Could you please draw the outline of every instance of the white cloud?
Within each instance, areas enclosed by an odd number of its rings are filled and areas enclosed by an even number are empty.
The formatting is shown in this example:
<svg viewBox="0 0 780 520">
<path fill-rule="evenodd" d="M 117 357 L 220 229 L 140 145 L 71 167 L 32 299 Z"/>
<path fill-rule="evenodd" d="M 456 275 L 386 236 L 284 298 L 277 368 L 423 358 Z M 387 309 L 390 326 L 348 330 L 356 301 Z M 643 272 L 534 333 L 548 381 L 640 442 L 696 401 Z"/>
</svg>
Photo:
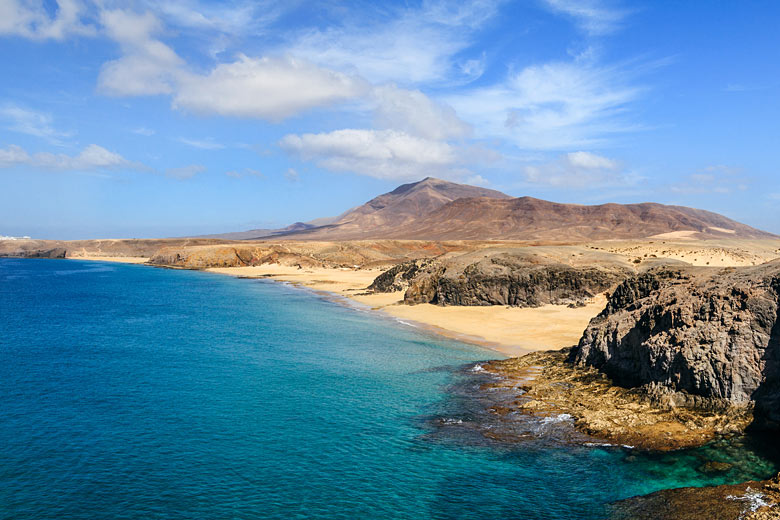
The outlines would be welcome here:
<svg viewBox="0 0 780 520">
<path fill-rule="evenodd" d="M 610 186 L 623 186 L 635 184 L 641 179 L 638 175 L 625 171 L 622 165 L 617 161 L 588 152 L 579 151 L 565 154 L 556 159 L 545 163 L 526 166 L 524 170 L 525 180 L 530 183 L 551 186 L 561 188 L 596 188 Z"/>
<path fill-rule="evenodd" d="M 207 29 L 229 33 L 243 33 L 247 28 L 262 26 L 262 22 L 268 22 L 277 18 L 281 11 L 281 7 L 272 2 L 218 3 L 203 3 L 196 0 L 167 0 L 163 2 L 151 0 L 144 0 L 143 5 L 148 9 L 154 11 L 177 26 L 200 30 Z"/>
<path fill-rule="evenodd" d="M 6 120 L 10 124 L 6 128 L 9 130 L 46 139 L 56 144 L 60 144 L 60 138 L 73 135 L 69 133 L 56 130 L 53 126 L 53 120 L 52 115 L 23 108 L 13 104 L 7 104 L 0 107 L 0 119 Z"/>
<path fill-rule="evenodd" d="M 201 173 L 206 170 L 205 166 L 201 165 L 194 164 L 186 166 L 174 168 L 170 168 L 165 171 L 166 176 L 180 180 L 185 180 L 193 177 L 199 173 Z"/>
<path fill-rule="evenodd" d="M 608 33 L 618 29 L 622 21 L 629 13 L 628 11 L 609 7 L 603 0 L 544 0 L 548 7 L 554 11 L 567 15 L 575 19 L 580 26 L 587 32 L 593 35 L 600 35 Z"/>
<path fill-rule="evenodd" d="M 296 183 L 300 182 L 300 176 L 298 172 L 293 168 L 290 168 L 285 172 L 284 177 L 287 181 L 294 183 Z"/>
<path fill-rule="evenodd" d="M 260 171 L 248 168 L 244 168 L 243 170 L 233 170 L 225 172 L 225 175 L 235 178 L 254 177 L 261 178 L 265 178 L 265 175 Z"/>
<path fill-rule="evenodd" d="M 279 144 L 284 150 L 297 155 L 303 159 L 315 161 L 319 166 L 335 171 L 347 171 L 378 178 L 389 179 L 412 179 L 427 175 L 460 176 L 468 172 L 456 167 L 459 158 L 457 149 L 447 143 L 413 136 L 403 132 L 392 130 L 369 130 L 345 129 L 327 133 L 295 135 L 286 135 Z"/>
<path fill-rule="evenodd" d="M 471 132 L 470 126 L 458 118 L 453 108 L 445 104 L 437 103 L 418 90 L 412 90 L 400 89 L 392 84 L 374 88 L 373 97 L 377 105 L 375 112 L 375 122 L 381 128 L 397 130 L 428 139 L 437 140 L 442 140 L 467 137 Z"/>
<path fill-rule="evenodd" d="M 617 161 L 600 156 L 588 152 L 580 151 L 566 154 L 566 160 L 573 168 L 589 170 L 600 170 L 615 171 L 621 167 Z"/>
<path fill-rule="evenodd" d="M 465 180 L 466 184 L 478 186 L 486 186 L 490 185 L 490 181 L 481 176 L 477 174 L 469 177 Z"/>
<path fill-rule="evenodd" d="M 670 191 L 678 193 L 704 193 L 727 194 L 748 190 L 752 180 L 745 175 L 744 170 L 740 168 L 722 165 L 712 165 L 704 168 L 695 173 L 691 174 L 679 182 L 669 186 Z"/>
<path fill-rule="evenodd" d="M 157 132 L 153 129 L 151 129 L 144 127 L 138 127 L 140 128 L 133 129 L 132 132 L 139 135 L 147 136 L 151 136 L 155 134 Z"/>
<path fill-rule="evenodd" d="M 209 138 L 209 139 L 200 140 L 181 137 L 177 140 L 186 145 L 197 148 L 207 150 L 213 150 L 224 149 L 225 147 L 223 144 L 216 142 Z"/>
<path fill-rule="evenodd" d="M 118 96 L 132 96 L 166 94 L 172 93 L 177 79 L 183 72 L 184 62 L 172 49 L 153 36 L 162 31 L 162 26 L 158 19 L 150 13 L 138 14 L 123 10 L 117 9 L 102 11 L 101 18 L 105 32 L 112 39 L 119 43 L 123 53 L 121 58 L 103 64 L 98 80 L 98 88 L 102 93 Z"/>
<path fill-rule="evenodd" d="M 140 14 L 118 9 L 103 12 L 101 18 L 106 34 L 120 45 L 123 54 L 119 59 L 104 63 L 98 81 L 99 90 L 106 94 L 118 96 L 134 96 L 168 94 L 173 95 L 173 107 L 199 113 L 279 121 L 305 110 L 329 105 L 364 95 L 371 89 L 364 80 L 317 66 L 305 60 L 288 56 L 253 58 L 242 54 L 233 62 L 217 64 L 208 74 L 195 73 L 174 50 L 156 37 L 163 31 L 162 23 L 150 12 Z"/>
<path fill-rule="evenodd" d="M 642 89 L 626 85 L 628 73 L 614 67 L 601 67 L 576 61 L 569 63 L 552 63 L 530 66 L 512 75 L 504 83 L 445 98 L 461 117 L 473 124 L 478 134 L 484 137 L 497 137 L 507 139 L 523 149 L 567 149 L 602 144 L 614 134 L 635 129 L 621 119 L 628 105 L 639 96 Z"/>
<path fill-rule="evenodd" d="M 500 1 L 482 0 L 466 2 L 427 1 L 419 8 L 405 7 L 394 11 L 387 7 L 378 8 L 375 19 L 365 13 L 352 18 L 348 16 L 341 26 L 293 34 L 289 52 L 330 68 L 358 74 L 375 83 L 394 82 L 405 84 L 475 79 L 482 71 L 473 63 L 464 70 L 462 65 L 454 62 L 453 57 L 471 45 L 474 31 L 495 15 Z"/>
<path fill-rule="evenodd" d="M 90 144 L 75 156 L 64 154 L 55 154 L 44 152 L 31 155 L 17 145 L 10 145 L 5 149 L 0 149 L 0 166 L 5 167 L 20 165 L 26 165 L 34 167 L 62 171 L 89 170 L 109 169 L 127 166 L 144 169 L 143 166 L 126 160 L 120 155 L 95 144 Z"/>
<path fill-rule="evenodd" d="M 7 167 L 19 164 L 28 163 L 30 158 L 26 151 L 17 145 L 10 145 L 4 149 L 0 148 L 0 167 Z"/>
<path fill-rule="evenodd" d="M 57 0 L 53 15 L 49 15 L 42 1 L 4 0 L 0 3 L 0 35 L 14 35 L 36 40 L 43 40 L 50 39 L 61 40 L 70 35 L 92 36 L 96 33 L 94 28 L 85 18 L 89 15 L 82 1 L 76 0 Z"/>
<path fill-rule="evenodd" d="M 318 67 L 306 61 L 289 57 L 279 58 L 252 58 L 241 55 L 236 62 L 218 65 L 209 75 L 186 74 L 181 80 L 173 102 L 175 107 L 197 112 L 242 117 L 251 117 L 279 121 L 302 111 L 343 101 L 362 95 L 367 92 L 368 86 L 361 80 L 336 72 Z"/>
</svg>

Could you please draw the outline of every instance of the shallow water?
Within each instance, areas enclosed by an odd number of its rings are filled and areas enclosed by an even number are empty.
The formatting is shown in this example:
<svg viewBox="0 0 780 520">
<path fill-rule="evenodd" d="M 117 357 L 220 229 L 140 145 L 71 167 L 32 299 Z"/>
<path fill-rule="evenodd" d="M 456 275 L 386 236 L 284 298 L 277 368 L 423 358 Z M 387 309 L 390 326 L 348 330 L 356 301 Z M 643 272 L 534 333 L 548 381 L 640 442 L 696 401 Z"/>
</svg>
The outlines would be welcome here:
<svg viewBox="0 0 780 520">
<path fill-rule="evenodd" d="M 504 443 L 487 440 L 474 425 L 490 426 L 478 393 L 479 374 L 469 371 L 476 361 L 497 357 L 494 352 L 428 335 L 399 323 L 329 301 L 307 291 L 265 281 L 240 280 L 206 273 L 155 269 L 142 266 L 71 261 L 0 259 L 0 518 L 449 518 L 586 519 L 603 517 L 607 502 L 668 487 L 714 484 L 766 477 L 777 469 L 775 456 L 746 441 L 668 455 L 640 455 L 626 449 L 562 444 L 542 429 L 526 443 Z M 710 459 L 735 464 L 727 473 L 709 474 L 702 467 Z"/>
</svg>

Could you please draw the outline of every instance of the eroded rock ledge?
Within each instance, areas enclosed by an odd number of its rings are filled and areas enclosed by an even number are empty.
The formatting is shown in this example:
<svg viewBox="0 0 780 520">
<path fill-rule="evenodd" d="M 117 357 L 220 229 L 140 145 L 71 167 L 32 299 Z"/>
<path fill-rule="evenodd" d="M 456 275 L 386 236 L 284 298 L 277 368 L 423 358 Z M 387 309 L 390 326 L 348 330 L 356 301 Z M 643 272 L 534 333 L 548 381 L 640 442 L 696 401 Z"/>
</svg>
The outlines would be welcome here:
<svg viewBox="0 0 780 520">
<path fill-rule="evenodd" d="M 780 300 L 780 262 L 774 261 L 760 266 L 736 269 L 696 268 L 657 268 L 627 280 L 617 287 L 603 312 L 591 321 L 577 347 L 572 350 L 568 360 L 578 366 L 596 368 L 624 387 L 653 386 L 658 394 L 666 394 L 670 403 L 679 406 L 707 407 L 716 402 L 727 402 L 736 406 L 755 405 L 756 427 L 776 429 L 780 426 L 780 321 L 778 317 L 778 304 Z"/>
<path fill-rule="evenodd" d="M 739 484 L 700 488 L 685 488 L 660 491 L 649 495 L 627 499 L 614 504 L 610 520 L 773 520 L 780 519 L 780 474 L 771 479 L 759 482 L 752 481 Z"/>
<path fill-rule="evenodd" d="M 734 435 L 743 431 L 752 422 L 752 406 L 733 406 L 726 401 L 709 401 L 706 407 L 678 406 L 679 402 L 689 402 L 682 393 L 659 392 L 657 387 L 651 385 L 632 389 L 617 386 L 603 373 L 591 367 L 573 365 L 566 362 L 569 351 L 535 352 L 524 357 L 490 362 L 484 365 L 483 369 L 500 377 L 497 381 L 485 386 L 515 389 L 518 397 L 504 408 L 498 407 L 493 413 L 501 414 L 519 411 L 527 414 L 544 416 L 566 414 L 571 416 L 577 429 L 593 438 L 612 444 L 630 446 L 642 450 L 665 451 L 700 446 L 720 436 Z"/>
<path fill-rule="evenodd" d="M 405 290 L 404 302 L 408 304 L 430 303 L 439 305 L 478 306 L 500 305 L 504 306 L 535 307 L 547 304 L 580 305 L 594 296 L 612 288 L 633 274 L 633 270 L 614 262 L 594 262 L 588 265 L 580 263 L 565 263 L 559 258 L 536 254 L 500 253 L 493 254 L 466 255 L 456 258 L 407 262 L 394 267 L 377 278 L 369 289 L 379 292 Z"/>
</svg>

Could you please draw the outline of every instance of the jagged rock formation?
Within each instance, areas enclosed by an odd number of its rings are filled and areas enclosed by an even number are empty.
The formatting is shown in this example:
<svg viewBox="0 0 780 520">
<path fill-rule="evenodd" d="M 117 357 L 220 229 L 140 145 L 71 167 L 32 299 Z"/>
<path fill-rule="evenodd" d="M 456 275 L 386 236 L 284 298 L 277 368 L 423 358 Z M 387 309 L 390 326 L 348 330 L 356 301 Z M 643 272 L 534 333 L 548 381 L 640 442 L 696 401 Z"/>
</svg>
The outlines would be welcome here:
<svg viewBox="0 0 780 520">
<path fill-rule="evenodd" d="M 559 304 L 580 305 L 586 300 L 612 287 L 632 274 L 628 268 L 613 264 L 569 265 L 548 257 L 515 253 L 499 253 L 475 260 L 467 255 L 461 259 L 421 264 L 404 264 L 396 267 L 392 274 L 387 274 L 387 281 L 377 279 L 375 290 L 402 288 L 409 283 L 403 300 L 408 304 L 429 303 L 441 305 L 485 306 L 492 305 L 535 307 L 547 304 Z M 396 282 L 388 284 L 390 276 Z"/>
<path fill-rule="evenodd" d="M 620 385 L 631 387 L 646 385 L 660 394 L 668 393 L 675 404 L 698 407 L 724 401 L 737 406 L 755 406 L 756 425 L 769 428 L 780 427 L 780 320 L 777 313 L 780 300 L 780 260 L 758 266 L 735 269 L 676 267 L 657 268 L 627 280 L 616 288 L 603 312 L 591 321 L 576 348 L 572 350 L 569 361 L 598 368 Z"/>
<path fill-rule="evenodd" d="M 368 288 L 369 291 L 384 293 L 406 290 L 418 274 L 422 273 L 424 269 L 431 265 L 432 259 L 421 259 L 402 263 L 391 268 L 379 275 Z"/>
</svg>

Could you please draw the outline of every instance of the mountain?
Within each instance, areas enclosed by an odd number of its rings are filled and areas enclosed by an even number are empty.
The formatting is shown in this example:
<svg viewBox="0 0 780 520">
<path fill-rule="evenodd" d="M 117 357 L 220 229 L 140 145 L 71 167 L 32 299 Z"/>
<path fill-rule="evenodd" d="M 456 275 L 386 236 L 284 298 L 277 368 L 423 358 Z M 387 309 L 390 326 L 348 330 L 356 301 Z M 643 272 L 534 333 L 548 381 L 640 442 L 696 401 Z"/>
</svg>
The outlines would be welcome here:
<svg viewBox="0 0 780 520">
<path fill-rule="evenodd" d="M 497 191 L 430 178 L 418 182 L 403 185 L 345 213 L 332 224 L 275 234 L 279 238 L 334 240 L 389 239 L 455 240 L 463 239 L 500 240 L 586 241 L 607 239 L 668 238 L 778 238 L 773 235 L 705 210 L 653 203 L 585 205 L 557 203 L 528 197 L 513 198 Z"/>
<path fill-rule="evenodd" d="M 334 223 L 313 229 L 285 234 L 292 237 L 347 240 L 346 239 L 381 238 L 397 229 L 419 222 L 432 212 L 451 202 L 465 198 L 483 198 L 489 200 L 512 199 L 509 195 L 494 190 L 450 182 L 429 177 L 421 181 L 402 185 L 390 192 L 379 196 L 343 214 Z"/>
<path fill-rule="evenodd" d="M 250 240 L 275 237 L 281 235 L 317 228 L 333 222 L 340 217 L 325 217 L 306 222 L 297 222 L 283 228 L 273 229 L 254 229 L 246 231 L 215 234 L 196 236 L 195 238 L 234 240 Z"/>
<path fill-rule="evenodd" d="M 709 211 L 654 203 L 586 205 L 556 203 L 528 197 L 498 200 L 481 198 L 459 199 L 445 205 L 428 214 L 425 218 L 388 232 L 387 238 L 450 239 L 553 240 L 575 241 L 580 240 L 655 238 L 680 238 L 688 236 L 694 238 L 771 238 L 775 236 Z"/>
</svg>

